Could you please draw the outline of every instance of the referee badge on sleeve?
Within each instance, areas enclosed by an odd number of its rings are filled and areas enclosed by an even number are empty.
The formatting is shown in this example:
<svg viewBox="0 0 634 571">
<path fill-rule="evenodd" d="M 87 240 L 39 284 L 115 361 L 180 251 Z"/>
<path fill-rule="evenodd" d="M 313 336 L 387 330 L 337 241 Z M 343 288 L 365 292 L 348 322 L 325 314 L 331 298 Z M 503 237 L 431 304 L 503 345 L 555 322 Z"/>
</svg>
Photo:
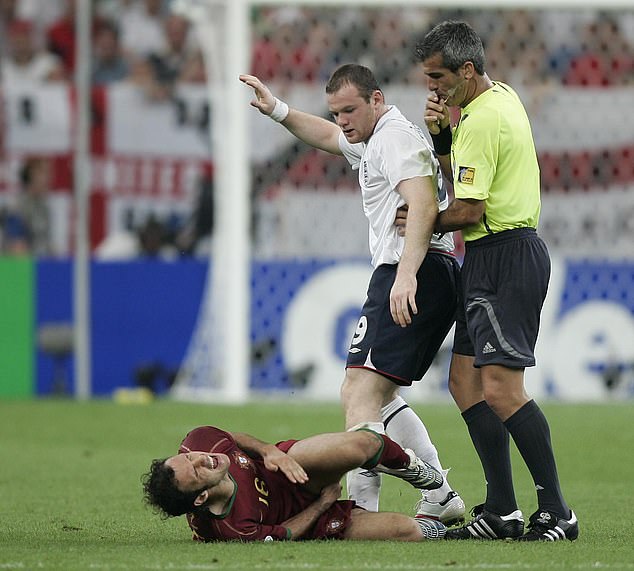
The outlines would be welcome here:
<svg viewBox="0 0 634 571">
<path fill-rule="evenodd" d="M 458 182 L 465 184 L 470 184 L 471 186 L 474 182 L 475 174 L 475 168 L 471 167 L 460 166 L 458 170 Z"/>
</svg>

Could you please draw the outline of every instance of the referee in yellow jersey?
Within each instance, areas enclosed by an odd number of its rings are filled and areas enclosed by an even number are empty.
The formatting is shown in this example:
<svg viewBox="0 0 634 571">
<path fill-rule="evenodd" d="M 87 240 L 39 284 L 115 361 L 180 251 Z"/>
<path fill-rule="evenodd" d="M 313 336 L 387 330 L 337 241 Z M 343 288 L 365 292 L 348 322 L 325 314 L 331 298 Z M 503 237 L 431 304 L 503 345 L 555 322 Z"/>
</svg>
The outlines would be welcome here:
<svg viewBox="0 0 634 571">
<path fill-rule="evenodd" d="M 552 541 L 578 538 L 578 522 L 561 493 L 548 422 L 537 403 L 525 393 L 524 369 L 535 364 L 534 349 L 538 333 L 542 305 L 546 295 L 550 273 L 550 261 L 547 248 L 536 232 L 540 211 L 539 169 L 529 120 L 519 97 L 508 85 L 490 80 L 485 71 L 485 56 L 481 39 L 467 23 L 446 21 L 435 26 L 415 48 L 430 88 L 424 116 L 445 176 L 453 182 L 455 199 L 438 217 L 435 230 L 443 233 L 461 229 L 466 248 L 462 274 L 462 302 L 457 320 L 449 382 L 450 391 L 463 416 L 484 470 L 487 485 L 485 502 L 473 509 L 473 521 L 447 532 L 447 539 L 493 539 L 514 538 L 524 541 Z M 538 509 L 530 518 L 525 532 L 523 515 L 517 504 L 513 486 L 508 435 L 513 438 L 533 478 L 537 492 Z M 452 129 L 448 107 L 460 107 L 460 121 Z"/>
</svg>

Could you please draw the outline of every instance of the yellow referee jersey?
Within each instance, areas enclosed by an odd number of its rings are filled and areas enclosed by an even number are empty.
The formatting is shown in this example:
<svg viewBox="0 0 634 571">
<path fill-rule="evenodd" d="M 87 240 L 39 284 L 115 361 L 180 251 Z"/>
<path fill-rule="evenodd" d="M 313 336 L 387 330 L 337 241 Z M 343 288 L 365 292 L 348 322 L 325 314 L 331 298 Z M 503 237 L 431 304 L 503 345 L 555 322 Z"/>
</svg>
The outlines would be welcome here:
<svg viewBox="0 0 634 571">
<path fill-rule="evenodd" d="M 485 212 L 480 222 L 462 229 L 464 241 L 472 241 L 490 234 L 521 227 L 537 227 L 541 207 L 540 194 L 539 168 L 530 125 L 526 112 L 517 94 L 509 86 L 496 81 L 492 88 L 484 92 L 462 110 L 460 122 L 453 133 L 452 158 L 454 192 L 456 199 L 471 198 L 486 201 Z"/>
</svg>

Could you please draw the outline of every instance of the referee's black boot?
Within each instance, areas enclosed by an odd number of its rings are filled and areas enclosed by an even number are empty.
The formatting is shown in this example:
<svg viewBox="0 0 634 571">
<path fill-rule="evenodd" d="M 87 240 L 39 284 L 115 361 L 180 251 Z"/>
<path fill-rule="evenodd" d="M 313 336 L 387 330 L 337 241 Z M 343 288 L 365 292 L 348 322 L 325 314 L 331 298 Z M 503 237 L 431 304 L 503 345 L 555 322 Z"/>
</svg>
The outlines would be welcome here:
<svg viewBox="0 0 634 571">
<path fill-rule="evenodd" d="M 578 522 L 575 513 L 570 509 L 570 519 L 560 518 L 554 513 L 543 510 L 539 510 L 530 517 L 528 525 L 529 531 L 522 536 L 517 538 L 518 541 L 557 541 L 567 539 L 571 541 L 577 539 L 579 532 Z"/>
<path fill-rule="evenodd" d="M 470 522 L 460 527 L 447 530 L 445 539 L 462 540 L 474 539 L 487 540 L 491 540 L 512 538 L 513 539 L 518 538 L 523 535 L 524 529 L 524 519 L 521 511 L 517 510 L 507 515 L 500 515 L 490 512 L 485 509 L 483 503 L 471 509 L 474 517 Z"/>
</svg>

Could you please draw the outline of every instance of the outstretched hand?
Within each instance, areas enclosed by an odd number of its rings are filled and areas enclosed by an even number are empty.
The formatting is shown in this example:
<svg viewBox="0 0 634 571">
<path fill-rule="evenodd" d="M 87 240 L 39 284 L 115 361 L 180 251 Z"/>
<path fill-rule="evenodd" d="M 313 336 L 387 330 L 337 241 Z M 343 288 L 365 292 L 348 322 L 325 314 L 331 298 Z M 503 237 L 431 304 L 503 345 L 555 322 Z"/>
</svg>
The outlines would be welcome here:
<svg viewBox="0 0 634 571">
<path fill-rule="evenodd" d="M 275 98 L 267 86 L 256 76 L 245 74 L 241 74 L 238 79 L 253 89 L 255 98 L 249 103 L 263 114 L 268 116 L 272 113 L 276 103 L 276 99 Z"/>
</svg>

